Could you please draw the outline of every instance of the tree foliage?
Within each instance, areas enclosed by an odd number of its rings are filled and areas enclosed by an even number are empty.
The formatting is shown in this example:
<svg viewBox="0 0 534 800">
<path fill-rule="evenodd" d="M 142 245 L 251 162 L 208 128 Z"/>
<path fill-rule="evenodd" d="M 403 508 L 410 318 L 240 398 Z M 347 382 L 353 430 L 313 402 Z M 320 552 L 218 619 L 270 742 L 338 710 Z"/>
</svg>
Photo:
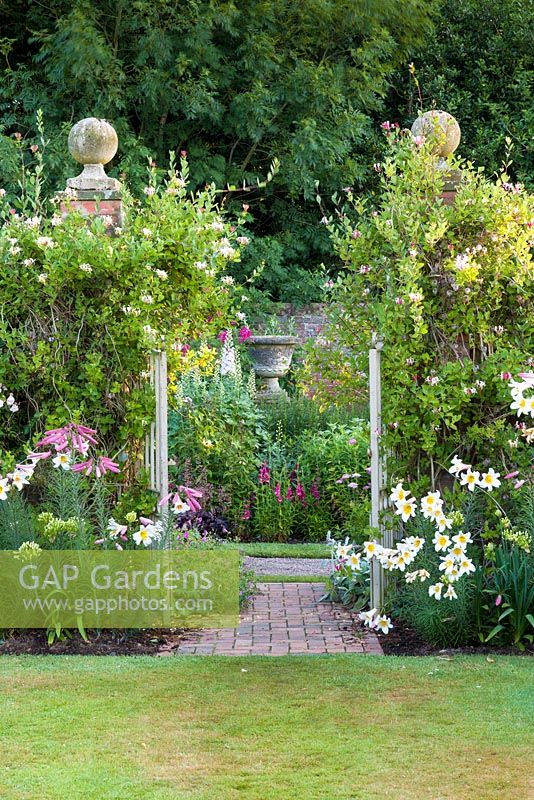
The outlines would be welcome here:
<svg viewBox="0 0 534 800">
<path fill-rule="evenodd" d="M 0 132 L 33 135 L 36 109 L 42 108 L 50 139 L 48 159 L 58 189 L 72 169 L 66 151 L 66 127 L 81 117 L 93 115 L 110 119 L 119 131 L 120 147 L 114 172 L 127 172 L 131 182 L 144 183 L 146 157 L 153 154 L 159 163 L 166 163 L 168 150 L 189 150 L 193 182 L 235 186 L 226 202 L 251 203 L 257 236 L 268 238 L 265 245 L 250 249 L 250 258 L 266 262 L 263 285 L 287 286 L 295 269 L 322 261 L 330 252 L 326 235 L 317 224 L 317 211 L 313 200 L 316 180 L 329 192 L 347 184 L 362 186 L 368 178 L 369 151 L 374 145 L 373 114 L 379 113 L 392 71 L 428 33 L 433 2 L 385 0 L 248 0 L 247 4 L 222 0 L 127 0 L 53 0 L 46 4 L 22 0 L 0 0 L 2 19 L 0 101 Z M 280 171 L 265 193 L 238 191 L 264 177 L 274 156 L 281 160 Z M 2 140 L 2 159 L 12 166 L 10 140 Z M 10 166 L 2 178 L 8 181 L 13 170 Z"/>
<path fill-rule="evenodd" d="M 510 137 L 514 144 L 513 177 L 532 186 L 534 173 L 534 105 L 532 101 L 534 86 L 534 0 L 500 0 L 494 3 L 483 0 L 442 0 L 435 21 L 434 34 L 412 54 L 425 111 L 433 107 L 444 109 L 456 116 L 462 128 L 461 153 L 493 173 L 500 169 L 503 159 L 506 138 Z M 417 88 L 405 68 L 394 80 L 389 100 L 391 116 L 409 126 L 417 114 L 419 100 Z"/>
</svg>

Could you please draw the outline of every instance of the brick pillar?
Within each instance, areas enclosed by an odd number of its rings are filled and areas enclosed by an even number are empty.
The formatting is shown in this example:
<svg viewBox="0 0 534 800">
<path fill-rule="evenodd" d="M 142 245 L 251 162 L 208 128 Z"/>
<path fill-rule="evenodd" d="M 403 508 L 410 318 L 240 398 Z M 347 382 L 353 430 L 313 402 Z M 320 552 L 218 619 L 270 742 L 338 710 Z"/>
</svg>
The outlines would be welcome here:
<svg viewBox="0 0 534 800">
<path fill-rule="evenodd" d="M 121 185 L 119 181 L 106 175 L 104 167 L 115 155 L 118 145 L 118 139 L 115 130 L 107 121 L 94 118 L 86 118 L 75 124 L 70 132 L 68 142 L 69 150 L 73 158 L 84 166 L 79 176 L 67 179 L 67 187 L 60 207 L 63 215 L 74 208 L 85 216 L 99 216 L 109 218 L 108 227 L 121 227 L 123 219 L 122 210 Z"/>
</svg>

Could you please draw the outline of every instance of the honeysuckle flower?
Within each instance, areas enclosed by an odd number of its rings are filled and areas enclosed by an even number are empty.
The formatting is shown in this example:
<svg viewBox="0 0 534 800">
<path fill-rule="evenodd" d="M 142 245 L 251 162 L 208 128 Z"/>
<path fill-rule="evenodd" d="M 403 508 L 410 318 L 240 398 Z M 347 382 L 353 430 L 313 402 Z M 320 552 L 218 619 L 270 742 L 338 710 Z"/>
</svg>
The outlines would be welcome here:
<svg viewBox="0 0 534 800">
<path fill-rule="evenodd" d="M 69 453 L 61 452 L 52 460 L 55 468 L 61 468 L 64 470 L 70 470 L 71 466 L 71 458 Z"/>
<path fill-rule="evenodd" d="M 465 473 L 460 476 L 461 480 L 461 485 L 467 486 L 468 490 L 473 492 L 477 485 L 479 485 L 480 475 L 480 471 L 473 471 L 470 466 Z"/>
<path fill-rule="evenodd" d="M 444 551 L 448 549 L 451 544 L 451 540 L 447 534 L 438 532 L 434 535 L 433 542 L 436 552 Z"/>
<path fill-rule="evenodd" d="M 56 243 L 51 237 L 45 236 L 41 236 L 36 239 L 36 244 L 41 247 L 46 248 L 51 248 L 55 247 Z"/>
<path fill-rule="evenodd" d="M 428 593 L 430 597 L 434 597 L 437 600 L 441 600 L 441 596 L 444 585 L 442 582 L 438 582 L 428 587 Z"/>
<path fill-rule="evenodd" d="M 448 471 L 453 475 L 457 475 L 465 470 L 469 470 L 471 467 L 471 465 L 463 463 L 457 455 L 453 455 L 451 462 L 451 466 Z"/>
<path fill-rule="evenodd" d="M 375 622 L 375 627 L 383 633 L 387 634 L 392 627 L 391 619 L 383 615 L 377 618 Z"/>
<path fill-rule="evenodd" d="M 456 592 L 452 584 L 449 584 L 444 594 L 444 598 L 446 598 L 450 600 L 455 599 L 458 597 Z"/>
</svg>

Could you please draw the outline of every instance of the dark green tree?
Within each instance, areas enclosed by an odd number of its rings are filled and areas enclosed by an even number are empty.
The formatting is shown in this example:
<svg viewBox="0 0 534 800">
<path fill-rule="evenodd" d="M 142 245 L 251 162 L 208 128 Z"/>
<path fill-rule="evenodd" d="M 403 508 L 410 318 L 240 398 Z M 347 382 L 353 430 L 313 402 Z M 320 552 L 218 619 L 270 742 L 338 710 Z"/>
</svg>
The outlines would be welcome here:
<svg viewBox="0 0 534 800">
<path fill-rule="evenodd" d="M 316 181 L 326 195 L 347 185 L 364 186 L 369 176 L 370 151 L 375 147 L 376 115 L 380 112 L 392 72 L 429 35 L 434 0 L 248 0 L 242 3 L 225 0 L 96 0 L 50 0 L 46 5 L 30 0 L 0 0 L 1 35 L 0 44 L 0 131 L 8 137 L 18 130 L 28 137 L 34 135 L 36 109 L 42 108 L 50 142 L 46 153 L 50 179 L 56 189 L 73 170 L 66 154 L 66 128 L 80 117 L 93 115 L 110 119 L 119 131 L 120 147 L 114 172 L 125 172 L 137 190 L 144 184 L 146 160 L 150 154 L 163 166 L 169 150 L 188 150 L 193 182 L 238 187 L 225 197 L 226 203 L 249 203 L 254 216 L 255 239 L 243 271 L 265 261 L 264 282 L 276 297 L 294 299 L 296 286 L 303 299 L 310 298 L 314 288 L 305 282 L 308 268 L 332 257 L 314 199 Z M 5 184 L 16 176 L 15 151 L 5 136 L 0 144 Z M 264 191 L 240 191 L 264 178 L 274 157 L 280 160 L 280 171 Z"/>
<path fill-rule="evenodd" d="M 485 0 L 441 0 L 434 32 L 424 45 L 413 52 L 413 60 L 425 111 L 432 107 L 443 108 L 457 117 L 462 129 L 462 143 L 459 152 L 484 167 L 491 173 L 500 169 L 507 148 L 506 139 L 510 138 L 513 144 L 511 174 L 531 187 L 534 183 L 534 0 L 500 0 L 496 3 Z M 393 82 L 389 98 L 389 114 L 408 126 L 417 114 L 420 101 L 419 91 L 404 67 Z"/>
</svg>

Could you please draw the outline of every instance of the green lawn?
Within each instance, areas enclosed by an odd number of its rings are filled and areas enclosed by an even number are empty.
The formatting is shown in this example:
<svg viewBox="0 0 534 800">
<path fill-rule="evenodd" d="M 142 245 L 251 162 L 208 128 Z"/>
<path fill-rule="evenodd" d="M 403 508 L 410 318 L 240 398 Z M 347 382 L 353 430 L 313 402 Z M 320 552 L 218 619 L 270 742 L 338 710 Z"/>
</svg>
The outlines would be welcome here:
<svg viewBox="0 0 534 800">
<path fill-rule="evenodd" d="M 288 543 L 266 542 L 230 542 L 225 545 L 234 549 L 238 549 L 245 555 L 257 557 L 281 557 L 304 558 L 330 558 L 331 554 L 331 548 L 327 545 L 323 543 Z"/>
<path fill-rule="evenodd" d="M 534 797 L 532 762 L 534 751 L 534 662 L 526 657 L 419 659 L 358 656 L 268 658 L 162 658 L 4 657 L 0 659 L 0 797 L 21 800 L 276 800 L 523 800 Z"/>
</svg>

